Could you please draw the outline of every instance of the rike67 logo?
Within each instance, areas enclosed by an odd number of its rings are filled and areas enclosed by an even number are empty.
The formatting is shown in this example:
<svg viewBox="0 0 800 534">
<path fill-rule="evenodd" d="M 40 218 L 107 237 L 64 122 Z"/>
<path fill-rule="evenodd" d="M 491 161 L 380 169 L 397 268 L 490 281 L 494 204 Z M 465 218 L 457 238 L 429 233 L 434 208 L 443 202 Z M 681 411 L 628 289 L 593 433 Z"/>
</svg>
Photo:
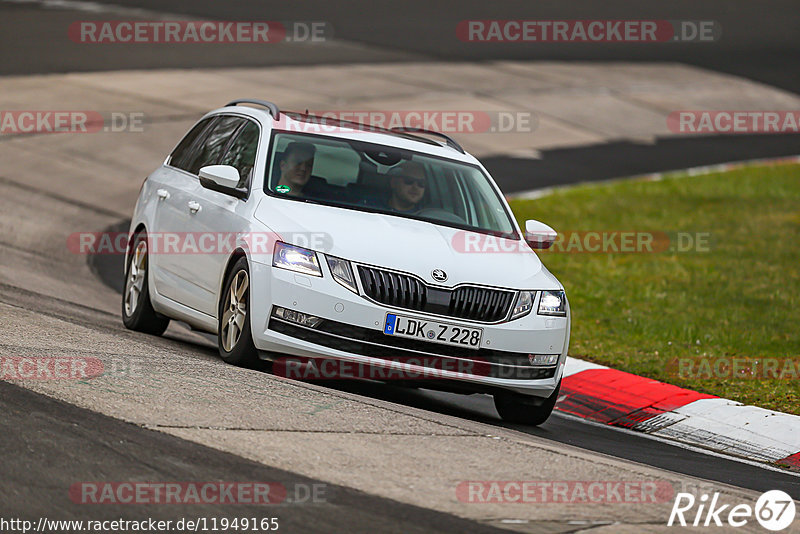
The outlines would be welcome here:
<svg viewBox="0 0 800 534">
<path fill-rule="evenodd" d="M 753 506 L 746 504 L 724 504 L 720 502 L 720 492 L 715 492 L 711 498 L 708 494 L 702 494 L 698 499 L 692 493 L 677 493 L 668 522 L 668 526 L 678 525 L 682 526 L 707 527 L 711 526 L 722 527 L 743 527 L 754 519 L 764 528 L 770 531 L 781 531 L 787 528 L 793 523 L 796 513 L 796 506 L 794 500 L 785 492 L 778 490 L 771 490 L 761 495 Z"/>
</svg>

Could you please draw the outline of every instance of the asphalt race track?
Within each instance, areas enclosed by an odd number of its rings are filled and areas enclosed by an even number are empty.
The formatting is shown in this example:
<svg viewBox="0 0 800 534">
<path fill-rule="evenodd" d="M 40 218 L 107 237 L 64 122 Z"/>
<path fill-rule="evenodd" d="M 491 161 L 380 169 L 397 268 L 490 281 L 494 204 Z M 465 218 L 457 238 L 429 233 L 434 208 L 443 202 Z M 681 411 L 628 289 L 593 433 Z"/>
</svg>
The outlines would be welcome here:
<svg viewBox="0 0 800 534">
<path fill-rule="evenodd" d="M 143 475 L 156 479 L 185 480 L 265 480 L 277 482 L 288 488 L 295 488 L 296 503 L 285 501 L 272 508 L 283 530 L 309 532 L 462 532 L 466 531 L 491 533 L 503 531 L 423 508 L 404 505 L 347 488 L 326 486 L 326 503 L 297 502 L 306 496 L 305 489 L 298 491 L 297 487 L 312 488 L 321 482 L 269 467 L 154 431 L 150 431 L 37 394 L 0 381 L 0 408 L 4 414 L 0 430 L 7 438 L 0 443 L 0 454 L 4 458 L 0 470 L 4 483 L 28 489 L 3 496 L 3 514 L 24 518 L 51 517 L 94 518 L 97 512 L 89 507 L 82 508 L 83 514 L 70 513 L 76 509 L 62 488 L 83 477 L 107 477 L 124 480 Z M 171 519 L 178 513 L 187 517 L 230 515 L 248 516 L 251 507 L 246 505 L 182 506 L 180 510 L 167 510 L 155 505 L 134 510 L 122 504 L 111 505 L 104 511 L 121 518 L 138 519 L 145 515 L 157 519 Z M 18 455 L 25 450 L 25 461 L 8 461 Z"/>
<path fill-rule="evenodd" d="M 11 55 L 9 47 L 1 68 L 4 73 L 28 73 L 200 66 L 253 66 L 334 62 L 338 63 L 429 59 L 453 61 L 503 59 L 596 61 L 601 60 L 679 61 L 745 77 L 795 92 L 800 91 L 800 82 L 793 67 L 800 63 L 800 37 L 796 30 L 800 22 L 796 3 L 789 0 L 770 0 L 762 2 L 712 0 L 699 5 L 691 0 L 678 0 L 666 4 L 652 1 L 632 3 L 621 0 L 598 3 L 587 0 L 566 3 L 555 0 L 532 2 L 517 0 L 495 3 L 473 0 L 459 2 L 457 9 L 444 0 L 406 2 L 399 8 L 388 3 L 354 0 L 334 3 L 318 0 L 291 3 L 238 0 L 224 3 L 211 0 L 97 0 L 96 4 L 132 7 L 156 12 L 198 17 L 213 20 L 325 21 L 332 23 L 335 39 L 366 45 L 356 54 L 316 50 L 305 56 L 289 55 L 281 50 L 263 50 L 232 54 L 226 48 L 219 54 L 211 50 L 202 55 L 180 51 L 151 56 L 123 48 L 112 55 L 93 55 L 92 51 L 68 46 L 53 47 L 59 39 L 58 31 L 46 32 L 27 17 L 22 24 L 11 24 L 3 33 L 7 43 L 18 43 L 20 49 L 38 45 L 29 56 Z M 508 19 L 637 19 L 714 20 L 722 26 L 722 35 L 719 41 L 700 46 L 690 43 L 669 45 L 641 44 L 633 47 L 617 43 L 596 44 L 589 46 L 540 43 L 534 47 L 512 43 L 475 44 L 462 42 L 455 38 L 455 27 L 461 20 Z M 0 10 L 31 10 L 30 4 L 3 2 Z M 88 11 L 81 20 L 102 20 L 110 18 Z M 44 20 L 49 21 L 59 14 L 52 11 Z"/>
<path fill-rule="evenodd" d="M 467 396 L 420 389 L 410 389 L 382 383 L 341 381 L 319 382 L 329 387 L 348 392 L 494 425 L 505 426 L 546 439 L 669 470 L 759 491 L 775 488 L 800 497 L 800 477 L 790 474 L 736 462 L 732 460 L 685 449 L 630 432 L 623 437 L 619 430 L 599 425 L 593 425 L 557 412 L 545 424 L 533 429 L 522 426 L 508 426 L 497 417 L 491 397 L 484 395 Z M 121 293 L 122 282 L 118 274 L 123 268 L 122 258 L 114 255 L 93 255 L 88 257 L 90 268 L 107 286 Z M 127 231 L 129 223 L 125 221 L 106 230 L 110 232 Z M 212 336 L 208 336 L 210 342 L 217 342 Z"/>
<path fill-rule="evenodd" d="M 478 476 L 490 469 L 469 453 L 496 439 L 511 452 L 496 461 L 511 474 L 520 457 L 539 475 L 557 464 L 568 472 L 563 479 L 601 480 L 610 472 L 666 478 L 675 484 L 711 484 L 713 490 L 739 496 L 779 488 L 800 501 L 800 475 L 691 450 L 631 433 L 587 423 L 558 413 L 538 429 L 502 424 L 487 395 L 463 396 L 368 382 L 293 384 L 274 378 L 267 369 L 241 370 L 219 362 L 214 341 L 173 323 L 163 339 L 125 331 L 117 314 L 123 258 L 113 255 L 74 258 L 64 251 L 64 228 L 127 231 L 128 222 L 117 207 L 104 204 L 101 193 L 75 201 L 54 175 L 21 185 L 0 168 L 3 271 L 0 275 L 0 325 L 6 333 L 0 344 L 7 355 L 32 356 L 49 350 L 80 354 L 82 350 L 117 363 L 132 360 L 145 368 L 140 383 L 17 386 L 0 380 L 0 498 L 3 516 L 79 518 L 160 518 L 249 515 L 253 508 L 241 505 L 121 506 L 75 506 L 65 490 L 79 480 L 270 480 L 285 486 L 327 484 L 325 502 L 277 505 L 258 514 L 275 514 L 286 532 L 576 532 L 612 524 L 631 528 L 665 525 L 666 517 L 660 509 L 642 519 L 629 512 L 549 508 L 537 522 L 471 509 L 468 517 L 449 504 L 451 483 L 435 485 L 462 456 Z M 252 1 L 214 2 L 210 0 L 97 0 L 96 4 L 141 8 L 147 12 L 230 20 L 327 20 L 341 43 L 319 48 L 226 49 L 166 48 L 97 50 L 59 44 L 57 34 L 69 20 L 116 17 L 87 11 L 84 3 L 0 1 L 0 75 L 34 75 L 80 71 L 415 61 L 520 59 L 681 62 L 735 75 L 799 94 L 800 13 L 795 2 L 717 2 L 628 3 L 556 2 L 462 2 L 455 11 L 450 3 L 413 1 L 394 8 L 377 2 L 338 2 L 268 3 Z M 797 134 L 661 138 L 651 144 L 620 142 L 546 150 L 536 159 L 501 155 L 483 159 L 507 192 L 740 160 L 788 156 L 800 153 Z M 715 20 L 723 26 L 723 40 L 709 45 L 563 46 L 475 45 L 456 41 L 453 28 L 462 19 L 512 18 L 645 18 Z M 136 188 L 112 178 L 111 189 L 128 195 L 118 204 L 133 206 Z M 444 451 L 422 469 L 422 449 Z M 275 442 L 265 448 L 261 435 Z M 295 445 L 305 435 L 308 447 Z"/>
<path fill-rule="evenodd" d="M 499 4 L 474 0 L 460 3 L 457 11 L 446 1 L 411 1 L 398 10 L 382 2 L 356 1 L 330 3 L 323 0 L 289 3 L 242 0 L 231 2 L 166 0 L 100 0 L 92 3 L 109 6 L 110 12 L 65 9 L 82 2 L 44 8 L 48 0 L 5 0 L 0 3 L 0 74 L 29 74 L 100 70 L 373 63 L 405 61 L 483 61 L 503 59 L 586 61 L 621 61 L 680 62 L 734 75 L 800 94 L 800 79 L 795 70 L 800 61 L 800 12 L 791 0 L 752 2 L 746 0 L 698 2 L 687 0 L 669 3 L 639 2 L 634 7 L 623 0 L 598 4 L 589 0 L 536 2 L 512 1 Z M 545 186 L 680 169 L 723 162 L 796 155 L 800 150 L 797 135 L 763 134 L 754 136 L 716 135 L 693 139 L 659 139 L 654 145 L 637 145 L 623 142 L 543 152 L 540 159 L 529 160 L 500 156 L 483 161 L 507 193 Z M 336 41 L 330 46 L 249 45 L 245 44 L 187 47 L 153 44 L 137 47 L 117 43 L 111 50 L 63 41 L 64 28 L 76 20 L 114 20 L 120 6 L 144 10 L 134 18 L 186 16 L 215 20 L 325 21 L 331 24 Z M 455 38 L 455 27 L 461 20 L 506 18 L 555 19 L 624 19 L 713 20 L 722 26 L 721 40 L 711 43 L 627 44 L 623 43 L 577 44 L 464 43 Z"/>
</svg>

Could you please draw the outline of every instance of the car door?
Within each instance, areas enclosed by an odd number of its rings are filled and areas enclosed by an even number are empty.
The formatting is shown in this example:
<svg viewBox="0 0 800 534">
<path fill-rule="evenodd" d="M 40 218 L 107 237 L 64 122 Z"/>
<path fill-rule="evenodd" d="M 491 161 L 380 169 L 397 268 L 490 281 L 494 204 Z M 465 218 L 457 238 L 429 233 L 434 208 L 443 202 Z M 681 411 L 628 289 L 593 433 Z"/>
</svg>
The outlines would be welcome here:
<svg viewBox="0 0 800 534">
<path fill-rule="evenodd" d="M 177 236 L 181 223 L 185 224 L 186 215 L 179 203 L 185 201 L 185 194 L 196 186 L 196 180 L 188 171 L 189 166 L 197 154 L 197 150 L 210 131 L 218 117 L 207 117 L 198 122 L 184 137 L 170 155 L 164 165 L 149 177 L 156 191 L 156 206 L 152 225 L 148 230 L 152 242 L 150 259 L 149 260 L 155 289 L 159 294 L 177 301 L 181 291 L 180 287 L 182 283 L 179 259 L 165 253 L 164 236 Z"/>
<path fill-rule="evenodd" d="M 207 239 L 205 243 L 211 243 L 215 250 L 211 253 L 202 253 L 193 258 L 190 268 L 192 279 L 202 286 L 202 293 L 215 296 L 199 304 L 199 311 L 213 316 L 217 315 L 218 294 L 225 265 L 236 242 L 235 235 L 249 231 L 250 225 L 245 213 L 248 209 L 247 201 L 228 194 L 201 187 L 194 191 L 194 198 L 201 208 L 194 217 L 194 224 L 199 236 L 214 236 L 214 239 Z M 234 166 L 239 172 L 240 178 L 239 186 L 247 189 L 249 194 L 260 138 L 260 127 L 255 121 L 246 119 L 236 131 L 217 164 Z M 226 248 L 223 244 L 227 238 L 231 246 Z"/>
<path fill-rule="evenodd" d="M 244 119 L 236 116 L 221 115 L 212 118 L 185 153 L 178 154 L 179 158 L 171 158 L 168 165 L 170 172 L 168 181 L 157 192 L 160 198 L 156 218 L 156 250 L 158 270 L 155 276 L 156 290 L 164 296 L 198 311 L 208 308 L 207 303 L 214 298 L 197 279 L 193 265 L 199 255 L 192 244 L 197 238 L 198 229 L 196 215 L 202 210 L 196 199 L 196 192 L 200 188 L 198 173 L 200 168 L 215 164 L 221 156 L 233 133 L 237 131 Z"/>
</svg>

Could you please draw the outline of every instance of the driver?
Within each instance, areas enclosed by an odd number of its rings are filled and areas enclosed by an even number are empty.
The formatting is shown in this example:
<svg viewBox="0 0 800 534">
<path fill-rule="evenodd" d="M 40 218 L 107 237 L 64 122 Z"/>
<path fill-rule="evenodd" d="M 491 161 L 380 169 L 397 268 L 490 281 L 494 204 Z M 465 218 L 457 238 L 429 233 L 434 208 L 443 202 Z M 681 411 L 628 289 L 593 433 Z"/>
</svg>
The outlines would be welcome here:
<svg viewBox="0 0 800 534">
<path fill-rule="evenodd" d="M 286 194 L 293 196 L 299 196 L 303 194 L 303 189 L 309 181 L 313 166 L 316 149 L 314 145 L 310 143 L 296 142 L 291 142 L 284 151 L 279 165 L 280 169 L 280 179 L 275 189 L 280 192 L 279 186 L 288 187 Z"/>
<path fill-rule="evenodd" d="M 411 161 L 406 161 L 391 169 L 388 174 L 391 175 L 390 184 L 392 193 L 388 203 L 388 207 L 395 212 L 406 213 L 413 213 L 419 211 L 427 186 L 427 180 L 423 165 L 417 162 Z"/>
</svg>

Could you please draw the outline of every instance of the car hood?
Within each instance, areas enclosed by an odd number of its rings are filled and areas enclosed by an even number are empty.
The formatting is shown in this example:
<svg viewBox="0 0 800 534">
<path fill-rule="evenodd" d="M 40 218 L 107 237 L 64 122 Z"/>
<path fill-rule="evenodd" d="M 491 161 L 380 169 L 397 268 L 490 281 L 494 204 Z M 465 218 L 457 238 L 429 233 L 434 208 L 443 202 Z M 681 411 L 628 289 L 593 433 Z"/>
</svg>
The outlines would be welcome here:
<svg viewBox="0 0 800 534">
<path fill-rule="evenodd" d="M 430 284 L 448 287 L 463 283 L 471 283 L 518 289 L 558 289 L 562 287 L 556 279 L 542 264 L 536 254 L 521 241 L 514 241 L 407 218 L 309 203 L 264 198 L 256 210 L 255 218 L 279 235 L 283 241 L 357 262 L 415 274 Z M 434 269 L 441 269 L 448 275 L 445 282 L 434 281 L 431 274 Z"/>
</svg>

